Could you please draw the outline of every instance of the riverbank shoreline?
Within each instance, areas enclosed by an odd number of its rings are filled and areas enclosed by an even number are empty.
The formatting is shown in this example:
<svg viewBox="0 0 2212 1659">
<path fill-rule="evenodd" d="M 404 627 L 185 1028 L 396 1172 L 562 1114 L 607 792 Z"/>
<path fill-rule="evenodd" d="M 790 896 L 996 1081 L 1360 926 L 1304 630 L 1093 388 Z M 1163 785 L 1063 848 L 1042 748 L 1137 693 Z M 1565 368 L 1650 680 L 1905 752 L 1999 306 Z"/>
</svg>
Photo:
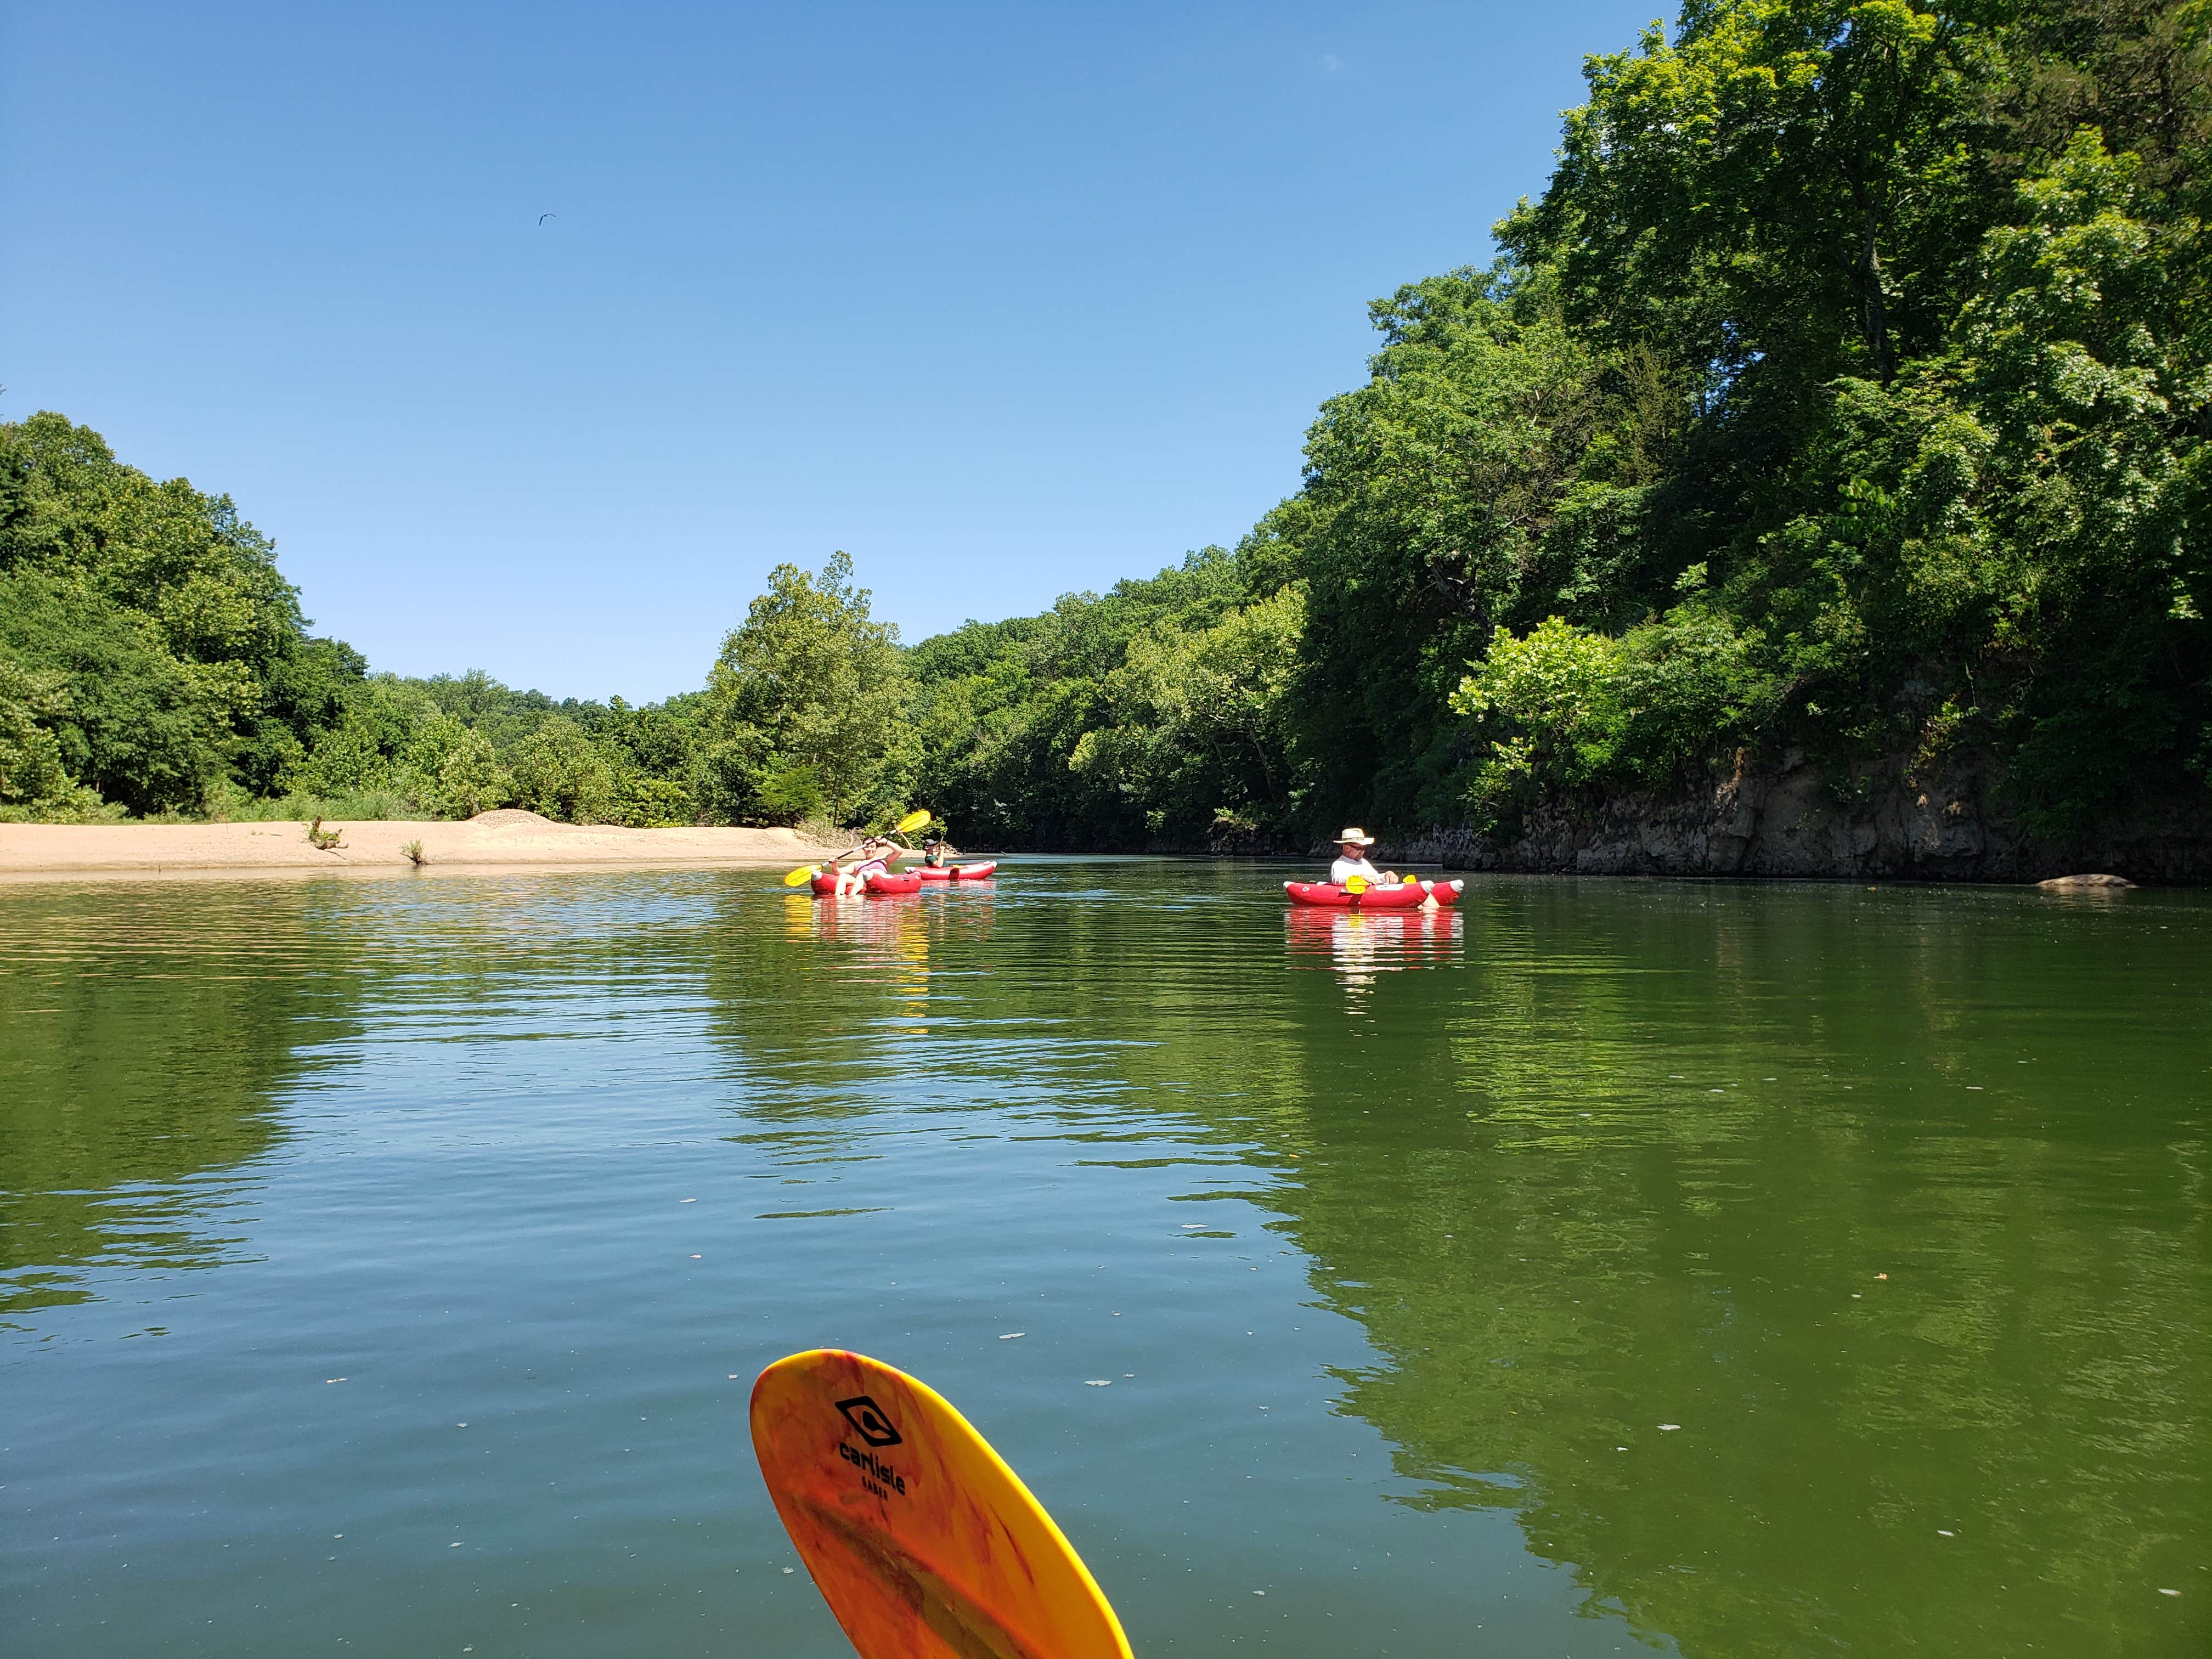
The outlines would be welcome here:
<svg viewBox="0 0 2212 1659">
<path fill-rule="evenodd" d="M 166 824 L 0 824 L 0 880 L 222 874 L 391 873 L 446 869 L 769 866 L 802 863 L 823 849 L 790 828 L 645 828 L 561 823 L 529 812 L 506 810 L 462 821 L 332 821 L 323 827 L 338 836 L 335 845 L 320 849 L 309 842 L 307 824 L 289 821 Z"/>
</svg>

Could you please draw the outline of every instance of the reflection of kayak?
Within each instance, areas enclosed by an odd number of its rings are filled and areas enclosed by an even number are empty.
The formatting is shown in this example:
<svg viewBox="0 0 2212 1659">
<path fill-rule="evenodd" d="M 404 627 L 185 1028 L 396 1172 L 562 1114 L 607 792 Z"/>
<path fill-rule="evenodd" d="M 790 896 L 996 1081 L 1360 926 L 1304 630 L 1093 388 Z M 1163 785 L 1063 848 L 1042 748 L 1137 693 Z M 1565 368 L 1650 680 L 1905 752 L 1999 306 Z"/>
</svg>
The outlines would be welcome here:
<svg viewBox="0 0 2212 1659">
<path fill-rule="evenodd" d="M 908 872 L 920 878 L 921 881 L 979 880 L 991 878 L 997 865 L 994 861 L 961 866 L 924 866 L 914 868 Z"/>
<path fill-rule="evenodd" d="M 1407 909 L 1419 907 L 1429 896 L 1425 884 L 1412 881 L 1397 885 L 1375 884 L 1357 894 L 1340 885 L 1286 881 L 1284 885 L 1291 903 L 1315 907 L 1358 909 Z"/>
<path fill-rule="evenodd" d="M 1457 959 L 1464 933 L 1464 920 L 1449 910 L 1419 908 L 1361 910 L 1291 905 L 1284 913 L 1293 964 L 1334 968 L 1347 971 L 1389 971 Z"/>
<path fill-rule="evenodd" d="M 895 896 L 918 892 L 922 884 L 920 874 L 913 872 L 900 873 L 877 872 L 870 874 L 866 879 L 865 892 L 870 896 Z M 830 896 L 835 894 L 836 884 L 835 877 L 824 873 L 815 876 L 811 884 L 813 892 L 818 896 Z"/>
</svg>

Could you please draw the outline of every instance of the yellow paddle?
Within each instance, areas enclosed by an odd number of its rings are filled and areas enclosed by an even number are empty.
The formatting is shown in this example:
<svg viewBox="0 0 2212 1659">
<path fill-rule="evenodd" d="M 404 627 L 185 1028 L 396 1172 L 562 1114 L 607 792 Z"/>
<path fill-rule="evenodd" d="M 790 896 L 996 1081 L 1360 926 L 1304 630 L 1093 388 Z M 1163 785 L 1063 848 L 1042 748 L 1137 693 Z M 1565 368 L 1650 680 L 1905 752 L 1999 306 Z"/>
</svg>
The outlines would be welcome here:
<svg viewBox="0 0 2212 1659">
<path fill-rule="evenodd" d="M 1365 877 L 1356 875 L 1348 878 L 1344 885 L 1346 892 L 1354 896 L 1364 894 L 1367 890 L 1369 884 Z"/>
<path fill-rule="evenodd" d="M 890 833 L 902 835 L 909 833 L 928 823 L 933 816 L 929 809 L 916 809 L 902 817 Z M 793 888 L 809 882 L 821 872 L 821 866 L 796 868 L 784 877 L 784 885 Z"/>
<path fill-rule="evenodd" d="M 756 1454 L 778 1513 L 830 1607 L 862 1659 L 1133 1659 L 1113 1609 L 1066 1539 L 1010 1468 L 950 1403 L 918 1380 L 857 1352 L 817 1349 L 790 1356 L 765 1370 L 753 1387 L 750 1420 Z"/>
</svg>

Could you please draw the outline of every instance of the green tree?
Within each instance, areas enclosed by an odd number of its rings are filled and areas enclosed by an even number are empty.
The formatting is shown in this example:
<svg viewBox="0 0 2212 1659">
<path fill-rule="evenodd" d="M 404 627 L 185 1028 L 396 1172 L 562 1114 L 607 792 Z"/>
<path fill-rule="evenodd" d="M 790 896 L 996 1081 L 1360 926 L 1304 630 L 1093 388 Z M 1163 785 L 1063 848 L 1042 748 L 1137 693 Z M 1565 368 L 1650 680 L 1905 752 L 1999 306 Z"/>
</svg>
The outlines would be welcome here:
<svg viewBox="0 0 2212 1659">
<path fill-rule="evenodd" d="M 34 815 L 43 809 L 74 803 L 76 793 L 64 769 L 59 741 L 46 724 L 66 711 L 68 695 L 64 680 L 59 674 L 34 672 L 0 655 L 0 815 Z"/>
<path fill-rule="evenodd" d="M 617 776 L 606 757 L 576 723 L 562 715 L 547 719 L 516 749 L 512 768 L 514 797 L 520 805 L 547 816 L 579 823 L 606 823 L 617 816 Z"/>
<path fill-rule="evenodd" d="M 228 496 L 204 495 L 182 478 L 160 483 L 118 461 L 98 434 L 52 413 L 0 424 L 0 640 L 28 667 L 62 675 L 69 696 L 42 724 L 58 738 L 70 775 L 136 811 L 191 810 L 219 780 L 261 793 L 342 714 L 343 690 L 361 674 L 360 658 L 338 643 L 308 637 L 295 592 L 276 571 L 272 544 L 241 519 Z"/>
<path fill-rule="evenodd" d="M 789 808 L 792 769 L 808 769 L 829 815 L 842 823 L 890 804 L 905 790 L 910 761 L 905 726 L 908 681 L 895 627 L 872 619 L 869 593 L 854 585 L 851 559 L 839 551 L 816 577 L 787 563 L 770 572 L 769 590 L 752 602 L 746 621 L 726 636 L 708 681 L 701 722 L 708 750 L 703 793 L 728 816 L 744 817 Z M 762 798 L 763 783 L 780 773 L 787 782 L 771 790 L 781 804 L 772 810 Z"/>
<path fill-rule="evenodd" d="M 425 720 L 414 734 L 398 777 L 403 787 L 434 817 L 465 818 L 503 805 L 512 798 L 515 782 L 499 763 L 489 740 L 456 715 L 441 713 Z"/>
<path fill-rule="evenodd" d="M 1102 778 L 1143 807 L 1148 831 L 1176 842 L 1283 829 L 1291 810 L 1290 694 L 1297 677 L 1297 647 L 1304 621 L 1304 591 L 1295 586 L 1230 612 L 1211 628 L 1187 630 L 1164 623 L 1129 641 L 1123 665 L 1106 678 L 1103 700 L 1108 722 L 1084 731 L 1066 760 L 1070 770 Z"/>
</svg>

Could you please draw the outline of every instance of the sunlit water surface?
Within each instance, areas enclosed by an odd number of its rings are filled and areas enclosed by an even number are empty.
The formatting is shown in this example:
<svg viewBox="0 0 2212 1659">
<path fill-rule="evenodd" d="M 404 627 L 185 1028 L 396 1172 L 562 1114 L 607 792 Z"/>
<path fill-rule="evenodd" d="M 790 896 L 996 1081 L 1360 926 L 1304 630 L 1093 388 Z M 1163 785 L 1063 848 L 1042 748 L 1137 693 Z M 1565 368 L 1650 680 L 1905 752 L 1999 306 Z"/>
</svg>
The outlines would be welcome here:
<svg viewBox="0 0 2212 1659">
<path fill-rule="evenodd" d="M 919 1374 L 963 1408 L 1063 1522 L 1146 1654 L 2200 1655 L 2212 1646 L 2211 908 L 2202 896 L 1475 879 L 1455 916 L 1285 915 L 1274 869 L 1161 861 L 1030 861 L 991 888 L 817 905 L 760 872 L 560 873 L 0 888 L 0 1637 L 11 1655 L 841 1655 L 848 1650 L 780 1531 L 746 1443 L 746 1389 L 763 1364 L 803 1346 L 854 1346 Z"/>
</svg>

